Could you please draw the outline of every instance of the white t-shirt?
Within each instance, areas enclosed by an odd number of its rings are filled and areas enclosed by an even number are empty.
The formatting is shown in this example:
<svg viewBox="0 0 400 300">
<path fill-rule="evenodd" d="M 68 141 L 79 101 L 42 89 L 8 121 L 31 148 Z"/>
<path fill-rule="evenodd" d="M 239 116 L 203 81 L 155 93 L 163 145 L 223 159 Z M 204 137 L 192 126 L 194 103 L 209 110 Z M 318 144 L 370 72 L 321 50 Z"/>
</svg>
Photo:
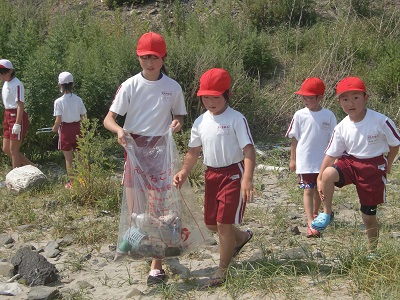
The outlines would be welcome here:
<svg viewBox="0 0 400 300">
<path fill-rule="evenodd" d="M 330 156 L 335 157 L 340 157 L 345 150 L 348 154 L 361 159 L 365 159 L 379 156 L 389 151 L 389 146 L 395 146 L 400 145 L 400 135 L 392 120 L 382 114 L 368 108 L 366 114 L 362 121 L 353 123 L 347 115 L 335 128 L 329 145 L 325 153 Z"/>
<path fill-rule="evenodd" d="M 126 114 L 125 122 L 123 127 L 126 132 L 147 136 L 160 136 L 165 134 L 169 127 L 172 121 L 172 115 L 187 115 L 183 94 L 181 87 L 176 81 L 163 74 L 162 78 L 156 81 L 151 81 L 147 80 L 139 73 L 122 83 L 116 94 L 113 102 L 109 110 L 122 116 Z"/>
<path fill-rule="evenodd" d="M 81 115 L 83 115 L 87 112 L 82 100 L 80 97 L 72 93 L 73 94 L 65 94 L 59 98 L 54 101 L 54 116 L 61 116 L 62 122 L 68 123 L 77 122 L 81 120 Z"/>
<path fill-rule="evenodd" d="M 221 115 L 213 115 L 208 111 L 203 114 L 196 119 L 191 130 L 191 135 L 189 147 L 197 147 L 202 146 L 204 158 L 204 164 L 210 167 L 218 168 L 228 166 L 241 161 L 244 159 L 243 148 L 249 144 L 253 144 L 252 138 L 246 118 L 240 112 L 228 107 Z"/>
<path fill-rule="evenodd" d="M 2 97 L 5 110 L 6 109 L 16 109 L 18 106 L 17 102 L 19 101 L 24 102 L 24 87 L 22 83 L 18 78 L 14 77 L 11 81 L 5 82 L 4 83 L 2 89 Z"/>
<path fill-rule="evenodd" d="M 326 147 L 328 146 L 333 130 L 337 123 L 336 118 L 332 111 L 324 108 L 318 111 L 311 111 L 307 108 L 303 108 L 295 113 L 292 120 L 286 135 L 289 138 L 294 138 L 298 141 L 296 149 L 296 173 L 300 174 L 319 173 L 320 167 L 325 154 Z"/>
</svg>

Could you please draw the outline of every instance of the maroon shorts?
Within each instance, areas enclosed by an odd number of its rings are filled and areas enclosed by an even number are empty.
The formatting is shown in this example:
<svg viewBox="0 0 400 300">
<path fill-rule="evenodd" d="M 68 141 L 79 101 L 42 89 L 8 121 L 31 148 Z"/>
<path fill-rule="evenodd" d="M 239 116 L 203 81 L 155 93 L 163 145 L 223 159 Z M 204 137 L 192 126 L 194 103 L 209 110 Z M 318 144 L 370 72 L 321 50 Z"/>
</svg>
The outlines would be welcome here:
<svg viewBox="0 0 400 300">
<path fill-rule="evenodd" d="M 205 173 L 205 193 L 204 220 L 206 225 L 216 225 L 217 223 L 226 224 L 241 224 L 243 217 L 246 203 L 243 201 L 241 193 L 241 183 L 244 170 L 244 166 L 243 161 L 223 168 L 214 168 L 208 167 Z"/>
<path fill-rule="evenodd" d="M 320 173 L 310 173 L 306 174 L 298 174 L 298 179 L 299 187 L 302 189 L 315 188 L 317 184 L 317 178 L 319 174 Z"/>
<path fill-rule="evenodd" d="M 69 151 L 74 150 L 78 148 L 77 141 L 77 137 L 82 135 L 81 134 L 80 127 L 80 122 L 76 122 L 68 123 L 63 122 L 60 127 L 59 132 L 58 150 Z"/>
<path fill-rule="evenodd" d="M 17 109 L 7 109 L 4 111 L 3 130 L 3 137 L 4 139 L 15 140 L 23 140 L 28 130 L 29 125 L 29 121 L 27 113 L 24 111 L 23 113 L 21 127 L 21 132 L 18 134 L 12 134 L 12 128 L 16 121 L 17 111 Z"/>
<path fill-rule="evenodd" d="M 339 172 L 339 181 L 334 184 L 338 187 L 342 187 L 353 183 L 356 187 L 360 202 L 362 205 L 371 206 L 377 205 L 385 202 L 386 198 L 386 173 L 387 161 L 384 155 L 367 159 L 359 159 L 349 155 L 344 155 L 332 166 Z"/>
</svg>

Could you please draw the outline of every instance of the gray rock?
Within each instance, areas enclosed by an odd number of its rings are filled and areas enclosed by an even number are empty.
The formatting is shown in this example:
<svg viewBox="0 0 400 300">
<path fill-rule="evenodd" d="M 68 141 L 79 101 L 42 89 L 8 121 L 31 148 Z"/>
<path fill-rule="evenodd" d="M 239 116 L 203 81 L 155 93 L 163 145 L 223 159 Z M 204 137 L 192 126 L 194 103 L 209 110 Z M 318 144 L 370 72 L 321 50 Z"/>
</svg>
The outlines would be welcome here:
<svg viewBox="0 0 400 300">
<path fill-rule="evenodd" d="M 47 261 L 45 257 L 41 255 L 34 251 L 32 251 L 30 247 L 26 247 L 19 249 L 11 260 L 15 270 L 15 273 L 19 273 L 23 278 L 29 286 L 45 285 L 54 282 L 58 279 L 57 275 L 58 271 L 54 265 Z"/>
<path fill-rule="evenodd" d="M 54 241 L 49 241 L 44 250 L 46 254 L 47 257 L 52 258 L 56 257 L 60 254 L 59 247 L 58 243 Z"/>
<path fill-rule="evenodd" d="M 14 296 L 21 292 L 22 290 L 20 286 L 17 282 L 13 282 L 15 283 L 0 283 L 0 295 L 10 296 Z"/>
<path fill-rule="evenodd" d="M 7 262 L 0 262 L 0 276 L 7 277 L 12 277 L 14 274 L 14 266 L 11 264 Z"/>
<path fill-rule="evenodd" d="M 28 293 L 28 300 L 50 300 L 59 298 L 59 291 L 54 287 L 40 286 L 36 286 L 31 288 L 31 289 Z"/>
<path fill-rule="evenodd" d="M 79 281 L 76 283 L 80 290 L 81 289 L 93 289 L 94 287 L 94 286 L 86 281 Z"/>
<path fill-rule="evenodd" d="M 299 247 L 295 248 L 292 248 L 282 252 L 281 257 L 281 258 L 288 259 L 305 259 L 309 257 L 309 253 L 306 252 L 303 248 Z"/>
<path fill-rule="evenodd" d="M 4 245 L 11 244 L 15 241 L 14 240 L 9 234 L 0 234 L 0 245 Z"/>
<path fill-rule="evenodd" d="M 143 293 L 139 290 L 135 288 L 134 287 L 131 291 L 126 294 L 126 298 L 132 298 L 136 296 L 141 296 Z"/>
<path fill-rule="evenodd" d="M 7 188 L 19 192 L 31 188 L 47 180 L 46 176 L 37 168 L 31 165 L 28 165 L 17 168 L 15 168 L 9 172 L 6 176 L 6 184 Z"/>
</svg>

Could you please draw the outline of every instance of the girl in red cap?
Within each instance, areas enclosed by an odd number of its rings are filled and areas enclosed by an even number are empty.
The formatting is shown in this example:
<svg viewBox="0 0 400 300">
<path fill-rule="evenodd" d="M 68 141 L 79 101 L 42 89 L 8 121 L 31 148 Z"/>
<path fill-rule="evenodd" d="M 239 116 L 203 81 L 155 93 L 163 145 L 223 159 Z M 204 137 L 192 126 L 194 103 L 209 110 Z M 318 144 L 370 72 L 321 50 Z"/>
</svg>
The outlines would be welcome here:
<svg viewBox="0 0 400 300">
<path fill-rule="evenodd" d="M 204 158 L 204 163 L 207 167 L 205 174 L 205 190 L 204 219 L 208 229 L 218 232 L 220 245 L 219 244 L 220 262 L 217 271 L 209 280 L 209 286 L 219 286 L 225 282 L 227 270 L 233 257 L 237 256 L 244 245 L 249 242 L 253 235 L 250 230 L 244 231 L 239 230 L 234 224 L 240 224 L 242 221 L 246 203 L 252 201 L 253 195 L 253 185 L 252 181 L 256 157 L 252 138 L 246 118 L 240 113 L 229 107 L 228 102 L 230 95 L 230 85 L 231 79 L 229 73 L 225 69 L 213 68 L 204 73 L 200 79 L 200 88 L 197 94 L 200 98 L 207 111 L 195 120 L 192 128 L 188 151 L 181 170 L 174 177 L 174 185 L 181 188 L 195 164 L 202 149 Z"/>
<path fill-rule="evenodd" d="M 164 64 L 167 54 L 165 41 L 159 33 L 149 32 L 141 36 L 138 42 L 136 52 L 142 71 L 121 84 L 118 90 L 108 113 L 104 120 L 104 126 L 109 130 L 117 134 L 118 141 L 122 146 L 126 145 L 125 135 L 129 134 L 139 143 L 144 140 L 149 141 L 148 145 L 139 145 L 143 147 L 150 147 L 155 144 L 159 138 L 167 132 L 168 128 L 173 128 L 174 132 L 180 131 L 183 125 L 184 117 L 187 113 L 181 86 L 166 74 Z M 153 259 L 149 276 L 147 280 L 147 285 L 161 284 L 167 279 L 162 266 L 162 259 Z M 130 199 L 129 192 L 132 187 L 132 172 L 129 168 L 129 164 L 125 163 L 124 184 L 126 188 L 127 209 L 132 215 L 133 209 L 133 204 Z M 117 115 L 126 116 L 123 127 L 119 126 L 116 121 Z M 158 165 L 163 168 L 163 162 L 151 162 Z"/>
<path fill-rule="evenodd" d="M 347 115 L 335 128 L 330 142 L 325 152 L 325 156 L 321 166 L 317 182 L 319 192 L 324 204 L 324 212 L 319 214 L 317 218 L 312 222 L 312 228 L 320 231 L 324 230 L 331 221 L 332 205 L 332 200 L 335 186 L 340 188 L 350 184 L 355 184 L 358 193 L 363 222 L 365 226 L 369 244 L 370 257 L 374 257 L 379 235 L 379 229 L 376 214 L 378 205 L 386 201 L 386 175 L 390 172 L 392 164 L 399 150 L 400 140 L 400 135 L 393 121 L 386 116 L 370 109 L 366 108 L 368 97 L 365 86 L 362 80 L 356 77 L 347 77 L 339 82 L 336 89 L 339 104 Z"/>
<path fill-rule="evenodd" d="M 24 95 L 24 87 L 21 81 L 15 77 L 15 72 L 12 63 L 8 60 L 4 59 L 0 59 L 0 80 L 4 82 L 2 90 L 2 96 L 4 108 L 5 108 L 3 126 L 3 140 L 2 149 L 5 154 L 11 157 L 12 161 L 12 168 L 20 167 L 24 165 L 34 165 L 31 161 L 24 156 L 20 151 L 23 139 L 27 132 L 29 124 L 28 116 L 24 109 L 24 104 L 25 100 Z"/>
<path fill-rule="evenodd" d="M 322 161 L 324 157 L 324 152 L 329 142 L 333 129 L 337 123 L 336 118 L 333 112 L 321 106 L 321 102 L 323 98 L 325 90 L 325 86 L 322 80 L 316 77 L 312 77 L 305 80 L 302 84 L 300 90 L 294 93 L 301 96 L 302 101 L 305 107 L 295 112 L 285 137 L 291 138 L 291 154 L 289 167 L 291 171 L 295 171 L 298 176 L 299 187 L 303 190 L 303 204 L 307 219 L 307 237 L 320 237 L 319 231 L 311 228 L 311 223 L 318 214 L 321 204 L 321 200 L 316 190 L 317 178 Z"/>
</svg>

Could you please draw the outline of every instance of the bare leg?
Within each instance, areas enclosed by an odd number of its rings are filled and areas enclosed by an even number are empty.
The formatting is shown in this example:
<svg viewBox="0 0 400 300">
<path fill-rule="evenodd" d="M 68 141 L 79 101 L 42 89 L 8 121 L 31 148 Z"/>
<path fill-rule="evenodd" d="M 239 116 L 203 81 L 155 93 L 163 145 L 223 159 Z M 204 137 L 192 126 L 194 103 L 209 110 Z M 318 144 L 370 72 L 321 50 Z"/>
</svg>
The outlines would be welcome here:
<svg viewBox="0 0 400 300">
<path fill-rule="evenodd" d="M 377 219 L 376 215 L 367 215 L 363 213 L 362 214 L 362 219 L 366 228 L 366 232 L 368 240 L 369 246 L 369 251 L 374 251 L 377 247 L 379 236 L 379 228 Z"/>
<path fill-rule="evenodd" d="M 66 169 L 69 179 L 72 184 L 73 181 L 72 171 L 73 163 L 73 152 L 72 150 L 68 151 L 64 151 L 63 149 L 64 158 L 65 156 L 66 165 Z"/>
<path fill-rule="evenodd" d="M 158 259 L 153 259 L 151 265 L 151 270 L 158 269 L 156 270 L 161 270 L 162 268 L 162 260 Z"/>
<path fill-rule="evenodd" d="M 12 161 L 12 166 L 13 168 L 20 167 L 24 165 L 33 165 L 33 163 L 28 159 L 20 152 L 20 148 L 22 144 L 22 140 L 9 140 L 10 149 L 9 151 L 11 155 Z M 3 147 L 4 145 L 4 139 L 3 141 Z"/>
<path fill-rule="evenodd" d="M 313 218 L 314 210 L 314 206 L 313 202 L 314 194 L 315 189 L 308 188 L 303 190 L 303 201 L 304 209 L 306 214 L 307 222 L 308 226 L 311 226 L 311 222 L 313 221 L 314 217 Z"/>
<path fill-rule="evenodd" d="M 334 168 L 333 167 L 329 167 L 324 170 L 322 177 L 321 187 L 324 198 L 323 205 L 324 203 L 324 213 L 331 215 L 332 211 L 332 204 L 334 189 L 334 183 L 338 181 L 339 181 L 339 175 L 338 171 Z"/>
<path fill-rule="evenodd" d="M 313 188 L 314 192 L 313 209 L 313 215 L 318 215 L 321 206 L 321 202 L 322 202 L 319 194 L 315 187 L 314 189 Z"/>
</svg>

